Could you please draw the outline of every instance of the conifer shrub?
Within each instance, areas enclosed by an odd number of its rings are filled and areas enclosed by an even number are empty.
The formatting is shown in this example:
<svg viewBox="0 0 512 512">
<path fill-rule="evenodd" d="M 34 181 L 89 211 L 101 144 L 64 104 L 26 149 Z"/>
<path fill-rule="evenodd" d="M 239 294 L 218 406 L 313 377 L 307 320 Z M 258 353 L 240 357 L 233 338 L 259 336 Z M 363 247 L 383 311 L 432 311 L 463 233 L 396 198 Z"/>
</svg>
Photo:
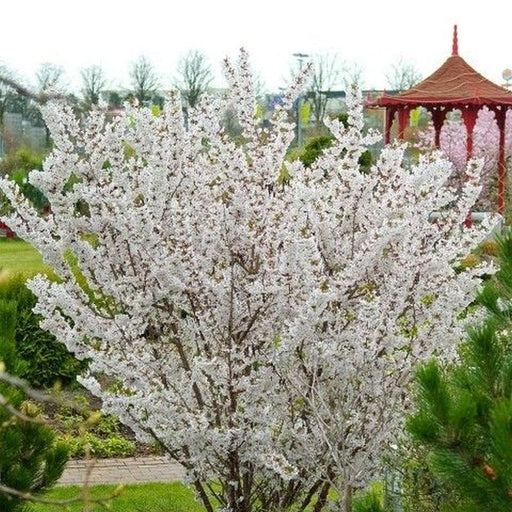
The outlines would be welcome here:
<svg viewBox="0 0 512 512">
<path fill-rule="evenodd" d="M 333 140 L 332 136 L 325 135 L 321 135 L 313 138 L 309 140 L 305 146 L 303 151 L 299 158 L 306 167 L 310 167 L 313 163 L 320 155 L 324 149 L 329 147 L 332 144 Z"/>
<path fill-rule="evenodd" d="M 10 406 L 29 419 L 25 420 L 14 415 L 4 407 L 0 407 L 0 483 L 4 486 L 26 493 L 37 494 L 45 491 L 55 484 L 62 473 L 68 458 L 68 451 L 64 443 L 57 442 L 53 431 L 41 421 L 40 411 L 37 405 L 26 398 L 21 390 L 0 381 L 0 394 Z M 17 303 L 0 298 L 0 358 L 3 370 L 11 374 L 18 375 L 23 373 L 25 365 L 16 350 L 15 337 L 17 314 Z M 26 510 L 26 501 L 19 497 L 0 493 L 0 511 L 5 512 L 20 512 Z"/>
<path fill-rule="evenodd" d="M 413 439 L 426 455 L 426 465 L 423 469 L 423 477 L 443 498 L 437 510 L 459 512 L 503 512 L 512 510 L 512 263 L 512 236 L 509 234 L 497 242 L 500 270 L 486 284 L 476 302 L 486 310 L 486 317 L 480 324 L 470 329 L 466 340 L 460 348 L 460 360 L 452 366 L 444 366 L 437 361 L 432 361 L 420 367 L 416 374 L 416 410 L 409 418 L 407 428 Z"/>
<path fill-rule="evenodd" d="M 308 140 L 303 149 L 298 155 L 298 159 L 303 163 L 306 168 L 310 167 L 322 153 L 326 149 L 332 145 L 334 138 L 332 135 L 319 135 Z M 371 150 L 367 149 L 361 153 L 358 162 L 362 172 L 367 173 L 373 163 L 373 158 Z M 348 118 L 347 114 L 341 114 L 338 118 L 346 128 L 348 125 Z"/>
<path fill-rule="evenodd" d="M 34 313 L 32 309 L 36 303 L 35 295 L 25 286 L 25 277 L 21 275 L 15 275 L 7 278 L 0 283 L 0 299 L 13 301 L 16 306 L 16 313 L 17 321 L 15 326 L 14 337 L 18 354 L 24 363 L 17 373 L 19 377 L 26 380 L 34 388 L 50 388 L 57 382 L 65 386 L 74 382 L 77 374 L 85 367 L 85 363 L 78 361 L 53 335 L 39 327 L 40 316 Z"/>
</svg>

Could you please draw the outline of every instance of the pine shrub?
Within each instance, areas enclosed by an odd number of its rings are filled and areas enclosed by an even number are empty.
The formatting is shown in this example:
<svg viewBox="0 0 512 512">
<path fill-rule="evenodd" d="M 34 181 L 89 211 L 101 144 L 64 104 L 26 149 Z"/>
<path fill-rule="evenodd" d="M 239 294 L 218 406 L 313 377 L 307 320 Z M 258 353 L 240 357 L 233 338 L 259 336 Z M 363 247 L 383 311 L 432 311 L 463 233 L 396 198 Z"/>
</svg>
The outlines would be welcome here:
<svg viewBox="0 0 512 512">
<path fill-rule="evenodd" d="M 440 486 L 445 497 L 440 509 L 461 512 L 503 512 L 512 510 L 512 295 L 512 235 L 507 235 L 498 242 L 500 269 L 492 280 L 488 281 L 476 301 L 488 312 L 481 324 L 470 329 L 466 342 L 460 347 L 460 360 L 452 366 L 444 367 L 437 361 L 432 361 L 419 368 L 416 374 L 416 410 L 409 418 L 407 428 L 415 442 L 425 450 L 427 467 L 434 486 Z"/>
<path fill-rule="evenodd" d="M 10 406 L 32 420 L 24 420 L 14 415 L 4 407 L 0 407 L 0 484 L 24 493 L 36 494 L 42 492 L 54 485 L 62 473 L 68 458 L 68 452 L 65 445 L 56 441 L 53 431 L 40 421 L 41 417 L 37 405 L 26 398 L 23 391 L 0 381 L 0 394 Z M 0 360 L 5 371 L 14 375 L 22 373 L 26 365 L 16 352 L 15 337 L 18 304 L 14 301 L 0 300 Z M 26 502 L 22 498 L 7 494 L 0 494 L 0 512 L 20 512 L 26 510 Z"/>
</svg>

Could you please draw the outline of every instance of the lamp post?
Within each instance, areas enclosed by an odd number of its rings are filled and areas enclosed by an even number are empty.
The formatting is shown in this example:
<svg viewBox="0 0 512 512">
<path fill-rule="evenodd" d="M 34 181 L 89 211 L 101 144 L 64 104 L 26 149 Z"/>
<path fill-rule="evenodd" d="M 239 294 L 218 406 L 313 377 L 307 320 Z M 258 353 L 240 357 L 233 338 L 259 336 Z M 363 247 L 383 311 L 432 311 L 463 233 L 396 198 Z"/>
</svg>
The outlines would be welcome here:
<svg viewBox="0 0 512 512">
<path fill-rule="evenodd" d="M 509 68 L 505 68 L 502 73 L 502 77 L 505 81 L 505 83 L 503 86 L 508 89 L 510 89 L 510 82 L 512 79 L 512 70 Z"/>
<path fill-rule="evenodd" d="M 300 115 L 302 95 L 301 94 L 297 97 L 296 106 L 296 131 L 297 147 L 300 148 L 302 147 L 302 136 L 300 122 Z M 303 68 L 304 60 L 310 56 L 305 53 L 296 52 L 298 53 L 293 53 L 293 57 L 297 59 L 299 67 L 299 73 L 301 73 Z"/>
</svg>

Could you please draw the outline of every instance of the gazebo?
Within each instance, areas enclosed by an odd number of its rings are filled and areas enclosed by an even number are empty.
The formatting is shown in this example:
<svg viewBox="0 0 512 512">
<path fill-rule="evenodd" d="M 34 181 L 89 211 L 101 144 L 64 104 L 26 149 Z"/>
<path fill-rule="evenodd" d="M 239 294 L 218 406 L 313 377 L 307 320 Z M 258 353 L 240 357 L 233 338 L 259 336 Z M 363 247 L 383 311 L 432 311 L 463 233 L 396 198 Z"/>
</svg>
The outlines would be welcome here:
<svg viewBox="0 0 512 512">
<path fill-rule="evenodd" d="M 459 110 L 467 131 L 467 153 L 469 158 L 472 154 L 473 146 L 473 131 L 479 110 L 485 105 L 494 112 L 499 131 L 498 186 L 498 212 L 503 214 L 505 202 L 505 177 L 506 173 L 505 154 L 505 122 L 507 109 L 512 108 L 512 92 L 486 79 L 469 65 L 458 53 L 458 42 L 457 28 L 455 24 L 453 35 L 452 54 L 438 69 L 427 78 L 412 88 L 395 96 L 385 94 L 369 105 L 386 108 L 385 126 L 385 143 L 390 143 L 391 128 L 396 115 L 398 119 L 398 137 L 402 139 L 409 120 L 410 111 L 421 106 L 430 112 L 435 132 L 435 146 L 439 147 L 441 130 L 448 112 L 454 110 Z"/>
</svg>

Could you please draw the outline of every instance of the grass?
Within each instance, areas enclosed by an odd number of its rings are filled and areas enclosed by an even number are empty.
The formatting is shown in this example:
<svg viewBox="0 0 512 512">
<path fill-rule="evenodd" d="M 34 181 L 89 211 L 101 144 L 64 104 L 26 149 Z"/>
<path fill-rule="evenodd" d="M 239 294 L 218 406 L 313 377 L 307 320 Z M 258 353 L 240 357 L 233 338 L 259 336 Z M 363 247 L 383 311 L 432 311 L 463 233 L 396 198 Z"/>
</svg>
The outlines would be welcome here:
<svg viewBox="0 0 512 512">
<path fill-rule="evenodd" d="M 205 512 L 205 508 L 199 502 L 195 500 L 193 492 L 190 488 L 179 482 L 163 483 L 131 484 L 122 487 L 119 494 L 107 503 L 107 509 L 104 505 L 96 504 L 90 504 L 90 508 L 85 507 L 84 502 L 77 502 L 65 507 L 61 505 L 36 503 L 30 505 L 29 512 L 104 512 L 108 511 L 115 512 Z M 65 500 L 79 496 L 82 489 L 77 486 L 63 486 L 54 488 L 44 495 L 44 499 Z M 106 498 L 113 495 L 120 488 L 115 485 L 94 485 L 89 488 L 91 498 Z M 383 487 L 381 483 L 371 485 L 371 493 L 380 504 L 383 499 Z M 329 502 L 335 503 L 338 496 L 332 488 L 329 494 Z M 306 511 L 311 512 L 314 506 L 314 502 L 307 507 Z"/>
<path fill-rule="evenodd" d="M 157 483 L 126 485 L 118 496 L 112 499 L 109 509 L 113 512 L 204 512 L 204 508 L 195 500 L 191 490 L 179 482 L 171 482 L 167 483 Z M 91 505 L 91 509 L 86 509 L 83 503 L 78 502 L 63 508 L 62 506 L 37 503 L 31 505 L 32 512 L 61 512 L 65 511 L 78 512 L 85 510 L 92 512 L 104 512 L 105 508 L 99 505 Z M 76 486 L 57 487 L 46 493 L 45 498 L 57 500 L 63 500 L 75 497 L 80 494 L 81 488 Z M 116 489 L 117 485 L 98 485 L 90 487 L 91 497 L 109 497 Z"/>
<path fill-rule="evenodd" d="M 44 265 L 41 255 L 28 243 L 20 239 L 4 239 L 0 238 L 0 274 L 13 273 L 21 273 L 31 275 L 41 272 L 48 273 L 50 268 Z"/>
</svg>

